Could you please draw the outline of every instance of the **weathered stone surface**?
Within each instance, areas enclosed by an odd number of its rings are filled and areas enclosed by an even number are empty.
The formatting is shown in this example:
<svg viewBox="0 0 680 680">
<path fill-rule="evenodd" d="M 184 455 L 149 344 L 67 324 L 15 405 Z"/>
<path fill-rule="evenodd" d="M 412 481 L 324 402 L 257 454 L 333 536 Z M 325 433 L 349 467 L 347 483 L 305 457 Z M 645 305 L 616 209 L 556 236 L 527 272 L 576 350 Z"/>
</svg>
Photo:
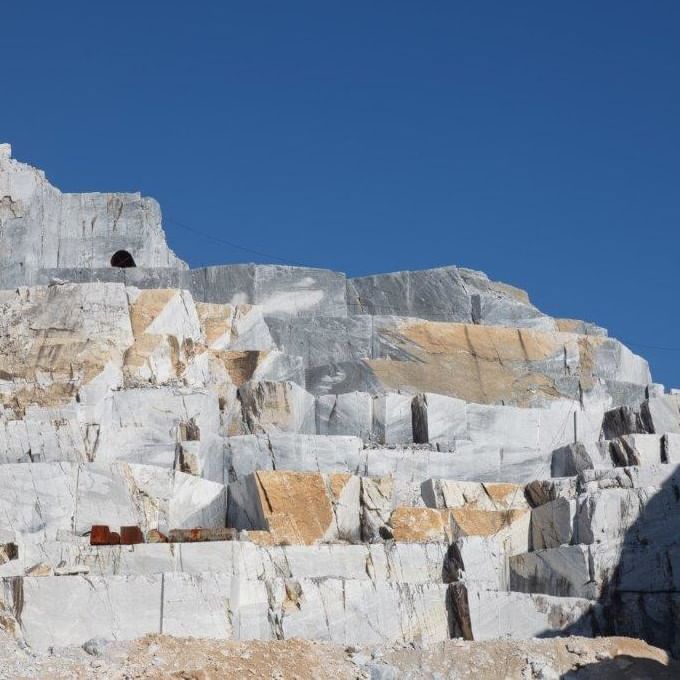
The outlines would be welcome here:
<svg viewBox="0 0 680 680">
<path fill-rule="evenodd" d="M 543 315 L 531 305 L 525 292 L 511 286 L 490 281 L 483 273 L 456 267 L 444 267 L 428 270 L 409 272 L 399 272 L 349 279 L 348 284 L 348 302 L 350 313 L 357 314 L 395 315 L 416 317 L 438 321 L 446 320 L 518 326 L 555 328 L 554 321 Z"/>
<path fill-rule="evenodd" d="M 671 433 L 667 433 L 662 436 L 662 462 L 675 465 L 680 464 L 680 435 Z"/>
<path fill-rule="evenodd" d="M 663 462 L 664 454 L 662 447 L 661 436 L 652 434 L 632 434 L 620 436 L 612 440 L 609 445 L 612 458 L 617 466 L 624 466 L 653 465 Z"/>
<path fill-rule="evenodd" d="M 1 260 L 4 286 L 27 285 L 38 270 L 53 268 L 86 268 L 109 267 L 113 255 L 121 249 L 130 252 L 138 266 L 187 268 L 167 246 L 161 225 L 161 216 L 159 204 L 152 199 L 129 193 L 107 194 L 98 193 L 80 194 L 62 193 L 48 182 L 44 173 L 5 155 L 0 155 L 0 195 L 4 197 L 10 208 L 2 216 L 4 238 L 6 243 Z M 21 253 L 21 265 L 17 260 L 17 253 Z"/>
<path fill-rule="evenodd" d="M 613 439 L 627 434 L 640 433 L 646 433 L 646 428 L 642 421 L 639 411 L 629 405 L 624 405 L 608 411 L 604 415 L 602 426 L 603 436 L 607 439 Z"/>
<path fill-rule="evenodd" d="M 558 448 L 553 451 L 551 465 L 551 475 L 554 477 L 567 477 L 574 476 L 583 470 L 590 469 L 594 467 L 593 461 L 585 447 L 582 443 L 578 442 Z"/>
<path fill-rule="evenodd" d="M 388 526 L 394 503 L 394 486 L 392 477 L 382 478 L 361 477 L 361 494 L 360 498 L 361 512 L 361 536 L 363 541 L 372 542 L 391 537 L 392 529 Z"/>
<path fill-rule="evenodd" d="M 389 522 L 393 539 L 398 542 L 417 543 L 440 542 L 449 543 L 451 539 L 451 529 L 449 512 L 430 508 L 399 506 L 391 514 Z"/>
<path fill-rule="evenodd" d="M 262 314 L 261 308 L 253 305 L 236 305 L 203 303 L 196 303 L 196 311 L 205 336 L 205 342 L 209 349 L 219 351 L 229 350 L 234 351 L 266 351 L 274 349 L 276 346 Z"/>
<path fill-rule="evenodd" d="M 519 406 L 540 406 L 556 399 L 579 400 L 582 391 L 605 394 L 611 402 L 603 405 L 603 411 L 618 405 L 626 394 L 619 394 L 618 386 L 623 383 L 645 386 L 651 381 L 647 363 L 615 340 L 603 337 L 534 330 L 425 321 L 395 317 L 375 317 L 373 323 L 374 340 L 371 358 L 332 362 L 307 369 L 307 389 L 316 395 L 362 391 L 380 394 L 385 392 L 436 393 L 482 404 L 502 403 Z"/>
</svg>

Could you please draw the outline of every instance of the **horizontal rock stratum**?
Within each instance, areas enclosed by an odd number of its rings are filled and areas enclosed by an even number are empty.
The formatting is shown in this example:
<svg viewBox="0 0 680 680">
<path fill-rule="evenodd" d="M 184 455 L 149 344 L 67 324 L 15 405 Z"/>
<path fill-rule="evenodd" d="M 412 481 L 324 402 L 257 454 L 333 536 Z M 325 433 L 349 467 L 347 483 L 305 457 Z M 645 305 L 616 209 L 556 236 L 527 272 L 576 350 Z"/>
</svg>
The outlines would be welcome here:
<svg viewBox="0 0 680 680">
<path fill-rule="evenodd" d="M 432 645 L 455 637 L 475 641 L 561 636 L 628 635 L 680 654 L 680 531 L 680 395 L 653 382 L 647 362 L 593 323 L 549 317 L 532 305 L 526 292 L 456 266 L 347 279 L 344 274 L 320 269 L 248 264 L 190 269 L 167 248 L 158 203 L 137 194 L 63 194 L 40 171 L 12 159 L 8 145 L 0 145 L 0 622 L 8 634 L 37 652 L 92 642 L 126 641 L 152 634 L 237 641 L 306 639 L 344 645 Z"/>
</svg>

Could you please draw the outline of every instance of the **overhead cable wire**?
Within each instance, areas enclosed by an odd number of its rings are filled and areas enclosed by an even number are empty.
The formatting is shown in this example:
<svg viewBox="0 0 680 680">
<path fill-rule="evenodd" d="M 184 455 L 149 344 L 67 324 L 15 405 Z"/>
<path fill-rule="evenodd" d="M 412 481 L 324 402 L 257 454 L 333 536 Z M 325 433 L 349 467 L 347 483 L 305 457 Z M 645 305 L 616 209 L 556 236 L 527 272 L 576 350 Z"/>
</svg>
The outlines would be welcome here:
<svg viewBox="0 0 680 680">
<path fill-rule="evenodd" d="M 227 246 L 236 249 L 256 255 L 260 257 L 266 258 L 290 265 L 304 267 L 308 267 L 308 265 L 288 260 L 259 250 L 244 246 L 229 240 L 209 234 L 177 220 L 164 214 L 164 221 L 168 222 L 178 227 L 201 237 Z"/>
</svg>

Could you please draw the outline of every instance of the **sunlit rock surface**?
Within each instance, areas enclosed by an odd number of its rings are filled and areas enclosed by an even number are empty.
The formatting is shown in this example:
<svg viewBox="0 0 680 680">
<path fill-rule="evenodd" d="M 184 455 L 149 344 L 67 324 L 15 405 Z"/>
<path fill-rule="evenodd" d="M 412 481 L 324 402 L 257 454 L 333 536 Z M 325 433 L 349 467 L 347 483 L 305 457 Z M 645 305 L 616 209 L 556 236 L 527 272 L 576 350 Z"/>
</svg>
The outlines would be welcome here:
<svg viewBox="0 0 680 680">
<path fill-rule="evenodd" d="M 12 159 L 9 147 L 1 146 L 0 168 L 0 623 L 10 634 L 35 649 L 57 648 L 94 639 L 131 640 L 150 633 L 232 640 L 307 638 L 345 645 L 435 643 L 454 637 L 481 640 L 569 635 L 634 635 L 680 654 L 677 615 L 680 563 L 680 398 L 652 382 L 647 362 L 593 323 L 553 318 L 537 309 L 524 291 L 459 266 L 348 279 L 340 272 L 275 265 L 229 265 L 191 270 L 167 247 L 158 204 L 137 194 L 66 194 L 53 187 L 42 172 Z"/>
</svg>

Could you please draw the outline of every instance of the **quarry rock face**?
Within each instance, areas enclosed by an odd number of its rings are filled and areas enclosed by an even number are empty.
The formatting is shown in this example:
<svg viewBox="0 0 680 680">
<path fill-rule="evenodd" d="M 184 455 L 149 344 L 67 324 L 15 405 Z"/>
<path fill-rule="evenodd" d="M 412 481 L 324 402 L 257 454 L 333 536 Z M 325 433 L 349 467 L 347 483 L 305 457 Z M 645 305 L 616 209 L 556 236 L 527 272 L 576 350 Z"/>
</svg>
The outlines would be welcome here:
<svg viewBox="0 0 680 680">
<path fill-rule="evenodd" d="M 151 633 L 231 640 L 281 640 L 300 638 L 348 645 L 440 642 L 453 637 L 483 640 L 561 636 L 631 635 L 680 654 L 680 531 L 680 398 L 652 382 L 647 362 L 594 324 L 550 317 L 532 305 L 526 292 L 460 267 L 352 278 L 330 271 L 267 265 L 231 265 L 191 270 L 167 248 L 158 204 L 137 194 L 63 194 L 41 172 L 14 160 L 5 145 L 0 152 L 0 621 L 9 634 L 38 651 L 97 640 L 132 640 Z"/>
</svg>

